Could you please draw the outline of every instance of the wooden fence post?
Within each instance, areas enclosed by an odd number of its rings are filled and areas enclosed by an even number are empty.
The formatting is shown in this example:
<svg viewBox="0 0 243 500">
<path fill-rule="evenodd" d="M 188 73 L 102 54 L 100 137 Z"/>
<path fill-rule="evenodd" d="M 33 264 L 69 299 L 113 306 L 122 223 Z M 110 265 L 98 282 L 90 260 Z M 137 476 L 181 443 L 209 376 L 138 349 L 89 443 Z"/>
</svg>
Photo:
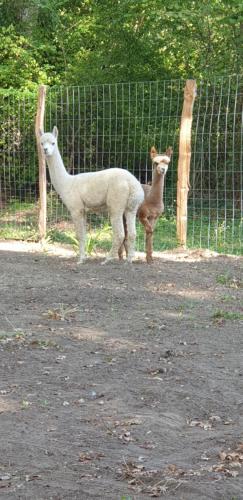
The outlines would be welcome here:
<svg viewBox="0 0 243 500">
<path fill-rule="evenodd" d="M 40 140 L 39 131 L 44 129 L 45 100 L 46 94 L 46 86 L 42 84 L 39 88 L 38 93 L 37 110 L 35 124 L 35 131 L 37 143 L 38 156 L 39 170 L 39 232 L 40 240 L 44 239 L 46 235 L 47 206 L 47 201 L 46 178 L 46 164 L 44 155 L 40 146 Z"/>
<path fill-rule="evenodd" d="M 191 131 L 193 115 L 193 107 L 197 88 L 195 80 L 188 79 L 184 89 L 184 100 L 181 118 L 179 146 L 178 174 L 177 189 L 177 239 L 179 244 L 184 247 L 186 246 L 187 238 L 187 207 L 188 193 L 190 185 L 190 170 L 191 148 Z"/>
</svg>

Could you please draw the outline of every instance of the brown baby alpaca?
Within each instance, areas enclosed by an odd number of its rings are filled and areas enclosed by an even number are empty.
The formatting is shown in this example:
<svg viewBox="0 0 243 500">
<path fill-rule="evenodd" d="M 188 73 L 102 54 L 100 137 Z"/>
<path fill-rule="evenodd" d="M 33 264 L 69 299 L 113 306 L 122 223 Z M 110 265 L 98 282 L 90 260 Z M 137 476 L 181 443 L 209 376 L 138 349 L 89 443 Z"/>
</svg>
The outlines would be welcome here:
<svg viewBox="0 0 243 500">
<path fill-rule="evenodd" d="M 157 152 L 156 148 L 153 146 L 150 151 L 150 155 L 152 162 L 153 169 L 152 178 L 152 185 L 142 185 L 145 195 L 145 199 L 139 208 L 137 214 L 138 218 L 145 228 L 146 236 L 146 257 L 147 263 L 151 263 L 153 259 L 153 233 L 157 220 L 164 210 L 163 196 L 165 176 L 170 162 L 173 151 L 171 147 L 168 148 L 165 153 L 161 154 Z M 126 250 L 126 228 L 125 217 L 124 222 L 125 236 L 124 245 Z M 122 259 L 123 249 L 123 244 L 119 250 L 119 258 Z"/>
</svg>

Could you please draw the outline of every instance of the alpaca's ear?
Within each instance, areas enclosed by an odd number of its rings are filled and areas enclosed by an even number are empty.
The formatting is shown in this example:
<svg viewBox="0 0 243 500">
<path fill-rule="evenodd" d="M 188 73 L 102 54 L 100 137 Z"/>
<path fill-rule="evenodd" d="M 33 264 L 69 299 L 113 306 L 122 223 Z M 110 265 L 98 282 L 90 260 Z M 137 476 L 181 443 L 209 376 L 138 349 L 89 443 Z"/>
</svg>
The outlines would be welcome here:
<svg viewBox="0 0 243 500">
<path fill-rule="evenodd" d="M 41 137 L 43 134 L 44 133 L 42 129 L 39 128 L 38 135 L 39 133 L 39 137 Z"/>
<path fill-rule="evenodd" d="M 165 154 L 169 157 L 171 157 L 173 153 L 173 151 L 172 147 L 170 147 L 166 149 L 166 153 Z"/>
<path fill-rule="evenodd" d="M 153 146 L 152 146 L 150 152 L 150 156 L 152 160 L 157 154 L 158 154 L 156 148 Z"/>
<path fill-rule="evenodd" d="M 54 126 L 53 129 L 52 133 L 56 139 L 58 136 L 58 130 L 56 126 Z"/>
</svg>

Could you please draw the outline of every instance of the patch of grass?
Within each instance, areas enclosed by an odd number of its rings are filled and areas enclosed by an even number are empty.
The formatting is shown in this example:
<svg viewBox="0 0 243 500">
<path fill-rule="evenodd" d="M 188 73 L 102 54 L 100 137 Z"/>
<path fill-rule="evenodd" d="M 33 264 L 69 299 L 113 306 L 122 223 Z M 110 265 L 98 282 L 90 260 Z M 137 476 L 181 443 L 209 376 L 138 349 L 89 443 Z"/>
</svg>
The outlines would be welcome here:
<svg viewBox="0 0 243 500">
<path fill-rule="evenodd" d="M 20 199 L 11 199 L 6 208 L 2 209 L 1 219 L 5 217 L 9 214 L 15 214 L 17 211 L 17 214 L 23 214 L 27 212 L 33 215 L 35 211 L 36 213 L 37 204 L 30 201 L 29 202 L 18 200 Z"/>
<path fill-rule="evenodd" d="M 111 242 L 112 234 L 111 227 L 108 222 L 98 229 L 92 229 L 87 232 L 86 245 L 86 252 L 89 256 L 100 250 L 105 251 L 109 250 L 111 246 Z M 57 242 L 63 244 L 68 244 L 72 245 L 73 249 L 77 252 L 79 251 L 79 243 L 75 235 L 74 230 L 70 229 L 63 231 L 56 229 L 51 229 L 48 233 L 47 241 L 52 242 Z"/>
<path fill-rule="evenodd" d="M 186 299 L 179 307 L 180 310 L 185 310 L 183 311 L 190 310 L 191 310 L 201 305 L 201 301 L 193 299 Z"/>
<path fill-rule="evenodd" d="M 216 282 L 218 283 L 226 286 L 232 288 L 242 288 L 243 286 L 243 282 L 238 279 L 234 277 L 233 277 L 227 273 L 226 274 L 222 274 L 218 276 L 217 275 Z"/>
<path fill-rule="evenodd" d="M 6 208 L 0 210 L 0 238 L 4 239 L 29 240 L 34 241 L 38 240 L 38 226 L 37 221 L 38 215 L 37 204 L 32 202 L 23 202 L 19 200 L 12 199 Z"/>
<path fill-rule="evenodd" d="M 41 340 L 35 339 L 30 342 L 30 347 L 35 348 L 40 348 L 44 350 L 47 349 L 52 348 L 54 348 L 58 350 L 60 349 L 59 343 L 58 345 L 55 341 L 49 340 Z"/>
<path fill-rule="evenodd" d="M 220 275 L 216 277 L 216 282 L 220 284 L 227 285 L 228 285 L 229 281 L 230 278 L 228 274 L 223 274 L 225 275 Z"/>
<path fill-rule="evenodd" d="M 25 333 L 21 331 L 15 331 L 13 332 L 0 332 L 0 342 L 9 342 L 15 340 L 24 340 L 25 338 Z"/>
<path fill-rule="evenodd" d="M 227 303 L 232 302 L 237 300 L 237 297 L 232 295 L 225 295 L 221 297 L 220 296 L 220 301 L 223 302 Z"/>
<path fill-rule="evenodd" d="M 26 409 L 28 409 L 30 405 L 30 402 L 25 400 L 22 400 L 20 408 L 23 410 Z"/>
<path fill-rule="evenodd" d="M 222 253 L 232 253 L 240 255 L 243 255 L 243 252 L 241 222 L 237 221 L 234 225 L 234 233 L 232 227 L 227 227 L 220 237 L 217 231 L 217 223 L 211 224 L 210 229 L 209 229 L 208 219 L 203 219 L 201 223 L 197 225 L 189 217 L 188 224 L 188 237 L 187 242 L 188 248 L 207 248 Z M 178 245 L 176 234 L 176 218 L 174 215 L 166 216 L 166 215 L 159 218 L 154 231 L 153 242 L 153 247 L 155 251 L 161 251 L 176 248 Z M 136 247 L 137 251 L 145 251 L 145 234 L 143 226 L 137 221 L 137 232 Z M 95 246 L 97 249 L 106 250 L 111 247 L 102 238 L 102 228 Z M 99 233 L 100 229 L 94 229 L 92 236 L 95 240 L 95 232 Z M 104 224 L 109 226 L 109 221 Z"/>
<path fill-rule="evenodd" d="M 212 317 L 214 320 L 218 320 L 223 319 L 232 321 L 239 320 L 243 320 L 243 313 L 237 312 L 232 312 L 220 310 L 216 310 Z"/>
<path fill-rule="evenodd" d="M 69 244 L 73 246 L 74 250 L 78 252 L 79 247 L 79 243 L 75 235 L 75 232 L 71 229 L 67 229 L 64 231 L 59 230 L 55 228 L 52 229 L 47 232 L 47 239 L 46 237 L 47 242 L 65 244 Z"/>
<path fill-rule="evenodd" d="M 10 239 L 14 240 L 33 241 L 38 241 L 39 238 L 37 229 L 36 227 L 28 226 L 24 227 L 20 226 L 13 226 L 9 224 L 7 225 L 2 226 L 4 227 L 0 227 L 0 239 L 6 239 L 4 240 Z"/>
<path fill-rule="evenodd" d="M 227 254 L 243 255 L 243 220 L 239 218 L 235 220 L 217 219 L 217 212 L 214 217 L 201 217 L 201 212 L 191 217 L 189 207 L 188 229 L 187 248 L 203 248 Z M 34 202 L 22 202 L 12 199 L 7 208 L 0 210 L 0 238 L 38 241 L 38 205 Z M 49 229 L 48 236 L 49 241 L 54 242 L 71 244 L 76 252 L 78 249 L 78 243 L 67 211 L 54 191 L 47 195 L 47 216 Z M 109 250 L 111 243 L 111 230 L 108 218 L 102 215 L 91 214 L 88 219 L 91 228 L 88 232 L 86 250 L 89 255 L 96 252 Z M 176 230 L 176 217 L 173 210 L 168 207 L 165 213 L 157 222 L 154 234 L 154 251 L 162 251 L 177 247 Z M 136 247 L 137 251 L 145 251 L 145 236 L 143 226 L 137 222 L 137 234 Z"/>
<path fill-rule="evenodd" d="M 66 321 L 70 320 L 79 310 L 79 308 L 75 306 L 76 307 L 71 307 L 67 305 L 63 304 L 59 304 L 61 305 L 57 308 L 53 309 L 49 309 L 47 312 L 43 313 L 43 315 L 48 317 L 48 319 Z"/>
<path fill-rule="evenodd" d="M 40 406 L 45 408 L 45 406 L 46 408 L 49 404 L 48 400 L 44 399 L 46 400 L 41 400 L 40 402 Z"/>
<path fill-rule="evenodd" d="M 240 217 L 234 220 L 228 218 L 226 221 L 222 216 L 221 220 L 217 218 L 217 212 L 209 217 L 201 217 L 201 214 L 199 213 L 193 217 L 190 217 L 190 207 L 188 210 L 189 215 L 188 222 L 188 234 L 187 243 L 189 248 L 206 248 L 219 253 L 243 255 L 243 221 Z"/>
<path fill-rule="evenodd" d="M 112 236 L 112 232 L 110 224 L 107 222 L 99 229 L 90 231 L 86 242 L 86 251 L 88 255 L 90 255 L 100 250 L 106 251 L 110 249 L 111 245 Z"/>
</svg>

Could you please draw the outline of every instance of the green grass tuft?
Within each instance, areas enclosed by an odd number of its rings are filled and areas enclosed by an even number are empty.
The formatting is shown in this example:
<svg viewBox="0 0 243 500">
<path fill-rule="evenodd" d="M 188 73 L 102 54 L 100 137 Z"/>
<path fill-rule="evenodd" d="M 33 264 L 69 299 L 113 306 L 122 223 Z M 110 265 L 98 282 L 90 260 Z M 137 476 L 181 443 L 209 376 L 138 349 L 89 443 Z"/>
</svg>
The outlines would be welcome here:
<svg viewBox="0 0 243 500">
<path fill-rule="evenodd" d="M 232 312 L 220 310 L 218 310 L 212 315 L 213 319 L 218 320 L 222 319 L 234 321 L 235 320 L 243 320 L 243 313 L 236 312 Z"/>
</svg>

